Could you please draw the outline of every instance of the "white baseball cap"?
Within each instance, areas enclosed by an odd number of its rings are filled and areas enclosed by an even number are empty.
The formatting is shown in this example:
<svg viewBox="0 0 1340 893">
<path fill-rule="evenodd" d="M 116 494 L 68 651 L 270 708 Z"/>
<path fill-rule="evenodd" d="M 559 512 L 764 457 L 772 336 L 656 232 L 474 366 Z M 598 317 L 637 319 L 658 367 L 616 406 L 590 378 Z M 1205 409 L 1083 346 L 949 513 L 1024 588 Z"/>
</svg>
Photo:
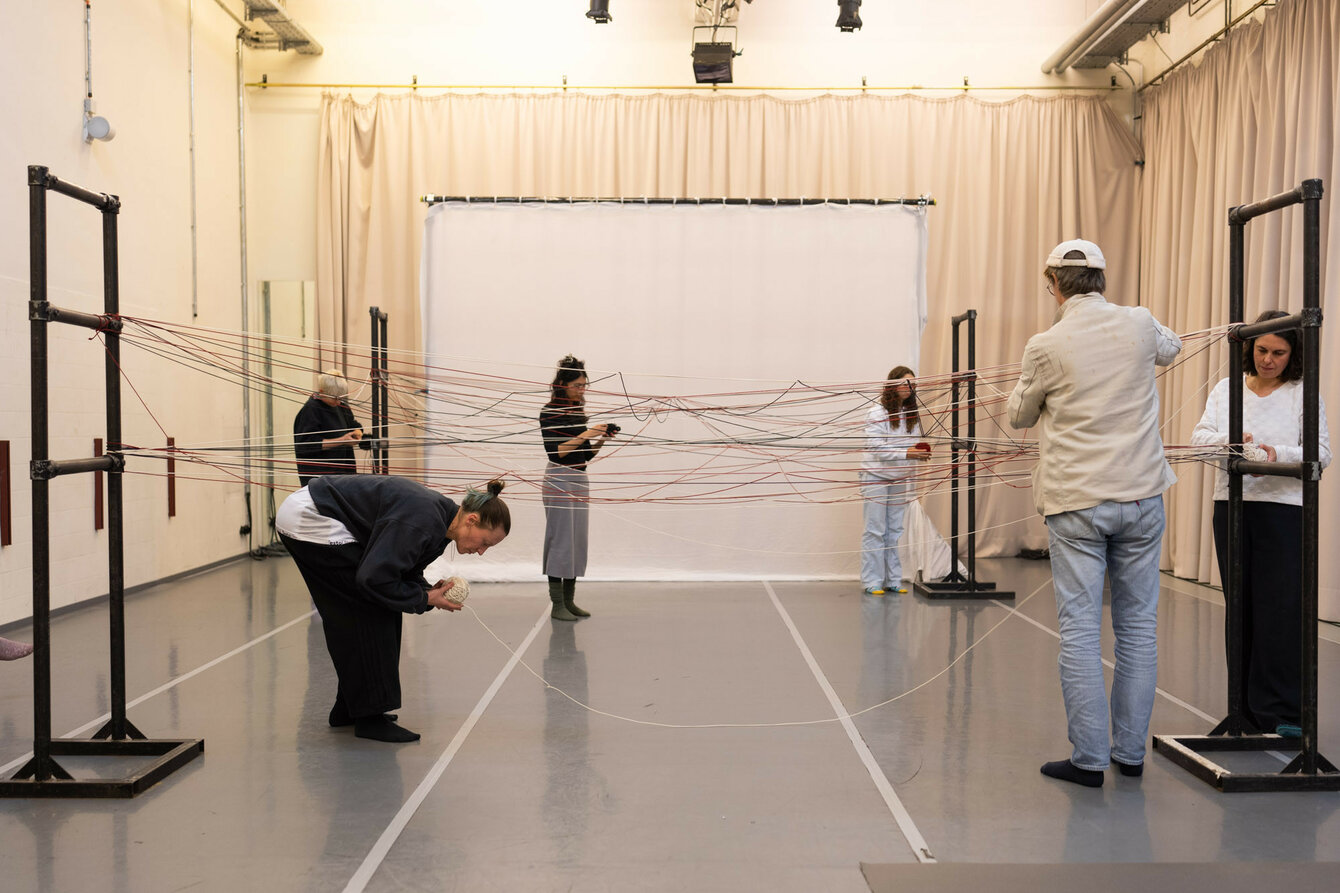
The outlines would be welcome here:
<svg viewBox="0 0 1340 893">
<path fill-rule="evenodd" d="M 1054 248 L 1046 260 L 1046 267 L 1085 267 L 1093 269 L 1104 270 L 1106 266 L 1105 259 L 1101 251 L 1097 245 L 1089 241 L 1081 239 L 1074 239 L 1060 243 Z M 1084 259 L 1066 259 L 1065 255 L 1073 251 L 1081 251 L 1084 255 Z"/>
</svg>

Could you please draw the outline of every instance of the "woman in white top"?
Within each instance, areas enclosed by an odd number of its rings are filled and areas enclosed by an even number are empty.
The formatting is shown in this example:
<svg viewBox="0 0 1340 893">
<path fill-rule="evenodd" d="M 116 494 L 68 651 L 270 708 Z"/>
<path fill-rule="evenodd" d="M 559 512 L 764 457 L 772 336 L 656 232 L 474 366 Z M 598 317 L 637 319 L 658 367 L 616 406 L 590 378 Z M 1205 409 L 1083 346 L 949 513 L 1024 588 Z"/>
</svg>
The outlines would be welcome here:
<svg viewBox="0 0 1340 893">
<path fill-rule="evenodd" d="M 865 427 L 865 449 L 860 477 L 864 507 L 864 531 L 862 545 L 861 578 L 866 594 L 881 596 L 887 591 L 906 593 L 897 546 L 903 532 L 903 520 L 907 502 L 911 497 L 907 479 L 912 463 L 930 459 L 930 447 L 922 442 L 913 373 L 907 366 L 898 366 L 889 372 L 879 403 L 868 412 Z"/>
<path fill-rule="evenodd" d="M 1244 631 L 1242 696 L 1247 718 L 1259 729 L 1289 737 L 1300 735 L 1301 667 L 1298 648 L 1301 622 L 1301 577 L 1302 483 L 1297 478 L 1249 475 L 1243 479 L 1243 549 L 1238 560 L 1242 566 Z M 1265 461 L 1298 462 L 1302 460 L 1302 354 L 1295 329 L 1258 337 L 1243 343 L 1243 445 L 1261 452 Z M 1192 435 L 1193 444 L 1227 444 L 1229 381 L 1226 377 L 1217 384 Z M 1215 473 L 1213 529 L 1221 578 L 1227 578 L 1228 475 L 1222 464 Z M 1331 452 L 1324 403 L 1320 408 L 1319 461 L 1323 468 L 1331 463 Z M 1266 311 L 1255 322 L 1288 316 L 1283 311 Z"/>
</svg>

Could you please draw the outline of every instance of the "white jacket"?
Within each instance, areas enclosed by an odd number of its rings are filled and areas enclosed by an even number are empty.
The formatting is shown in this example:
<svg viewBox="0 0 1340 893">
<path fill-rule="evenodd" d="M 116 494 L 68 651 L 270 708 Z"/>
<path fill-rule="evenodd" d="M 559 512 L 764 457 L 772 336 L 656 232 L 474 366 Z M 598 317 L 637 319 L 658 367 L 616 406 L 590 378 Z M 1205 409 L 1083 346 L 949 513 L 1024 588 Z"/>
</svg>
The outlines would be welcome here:
<svg viewBox="0 0 1340 893">
<path fill-rule="evenodd" d="M 1040 460 L 1033 474 L 1034 503 L 1043 516 L 1091 507 L 1105 501 L 1128 502 L 1159 495 L 1177 480 L 1164 456 L 1159 427 L 1159 401 L 1155 385 L 1155 366 L 1169 365 L 1181 350 L 1180 338 L 1157 321 L 1147 309 L 1110 304 L 1097 292 L 1072 296 L 1059 307 L 1052 327 L 1028 340 L 1020 376 L 1008 402 L 1009 421 L 1014 428 L 1039 427 Z"/>
<path fill-rule="evenodd" d="M 910 431 L 901 425 L 896 432 L 890 424 L 888 413 L 882 405 L 876 405 L 867 412 L 865 428 L 865 451 L 863 457 L 862 472 L 883 480 L 898 480 L 907 476 L 909 465 L 916 461 L 907 458 L 907 450 L 922 439 L 920 424 L 913 425 Z"/>
</svg>

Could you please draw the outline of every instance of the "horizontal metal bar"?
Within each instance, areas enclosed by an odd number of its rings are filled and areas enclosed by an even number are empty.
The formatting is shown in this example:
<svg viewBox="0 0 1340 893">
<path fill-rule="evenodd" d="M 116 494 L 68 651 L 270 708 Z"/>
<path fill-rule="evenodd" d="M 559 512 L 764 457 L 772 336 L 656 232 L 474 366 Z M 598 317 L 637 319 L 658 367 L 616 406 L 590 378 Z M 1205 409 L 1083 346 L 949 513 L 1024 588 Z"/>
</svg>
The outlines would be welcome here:
<svg viewBox="0 0 1340 893">
<path fill-rule="evenodd" d="M 106 314 L 92 314 L 75 310 L 53 306 L 46 302 L 30 302 L 29 319 L 60 323 L 102 331 L 119 332 L 123 330 L 123 321 L 117 316 Z"/>
<path fill-rule="evenodd" d="M 577 197 L 451 196 L 428 194 L 420 197 L 420 202 L 428 204 L 452 203 L 505 204 L 570 204 L 609 203 L 639 205 L 747 205 L 770 206 L 848 205 L 870 206 L 891 205 L 934 206 L 938 203 L 928 195 L 915 198 L 800 198 L 650 197 Z"/>
<path fill-rule="evenodd" d="M 1285 463 L 1275 462 L 1251 461 L 1243 459 L 1229 459 L 1228 468 L 1230 472 L 1246 475 L 1254 475 L 1296 478 L 1302 480 L 1320 480 L 1320 470 L 1307 467 L 1309 463 Z M 1316 477 L 1309 476 L 1315 472 Z M 1320 463 L 1310 463 L 1312 466 Z"/>
<path fill-rule="evenodd" d="M 1303 188 L 1299 187 L 1292 190 L 1252 203 L 1231 208 L 1229 214 L 1229 224 L 1242 224 L 1256 217 L 1302 202 L 1304 198 Z"/>
<path fill-rule="evenodd" d="M 120 202 L 118 197 L 104 193 L 98 193 L 64 181 L 49 173 L 47 168 L 32 165 L 29 169 L 29 185 L 39 185 L 51 191 L 59 193 L 106 211 L 119 211 Z"/>
<path fill-rule="evenodd" d="M 1277 332 L 1301 328 L 1306 324 L 1302 313 L 1249 324 L 1243 323 L 1230 326 L 1227 336 L 1230 341 L 1237 342 L 1244 342 L 1265 335 Z"/>
<path fill-rule="evenodd" d="M 247 88 L 334 89 L 488 91 L 641 91 L 670 92 L 713 91 L 794 92 L 883 92 L 892 91 L 909 93 L 995 91 L 1018 92 L 1076 92 L 1107 93 L 1125 89 L 1111 84 L 1077 85 L 1020 85 L 1016 86 L 963 84 L 939 86 L 905 85 L 770 86 L 722 84 L 626 85 L 521 84 L 515 85 L 489 84 L 370 83 L 300 82 L 262 81 L 244 83 Z"/>
<path fill-rule="evenodd" d="M 977 316 L 977 311 L 974 309 L 970 309 L 959 315 L 951 317 L 951 323 L 956 326 L 965 321 L 975 320 Z"/>
<path fill-rule="evenodd" d="M 55 477 L 71 474 L 102 471 L 107 472 L 120 472 L 124 470 L 124 456 L 119 453 L 108 453 L 101 456 L 81 459 L 65 460 L 33 460 L 30 465 L 30 475 L 32 480 L 49 480 Z"/>
</svg>

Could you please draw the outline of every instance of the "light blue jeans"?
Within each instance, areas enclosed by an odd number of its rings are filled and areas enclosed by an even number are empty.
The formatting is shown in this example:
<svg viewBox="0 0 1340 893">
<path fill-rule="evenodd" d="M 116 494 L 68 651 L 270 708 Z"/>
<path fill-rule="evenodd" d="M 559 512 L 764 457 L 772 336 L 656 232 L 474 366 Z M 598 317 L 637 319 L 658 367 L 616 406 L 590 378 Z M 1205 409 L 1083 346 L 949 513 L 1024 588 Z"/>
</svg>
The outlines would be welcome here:
<svg viewBox="0 0 1340 893">
<path fill-rule="evenodd" d="M 1165 523 L 1162 495 L 1133 502 L 1105 502 L 1090 508 L 1046 516 L 1061 641 L 1059 668 L 1075 767 L 1104 772 L 1112 759 L 1133 766 L 1143 762 L 1157 679 L 1157 614 L 1161 541 Z M 1109 708 L 1105 688 L 1100 641 L 1105 573 L 1110 581 L 1112 625 L 1115 638 L 1115 665 Z"/>
<path fill-rule="evenodd" d="M 898 550 L 898 543 L 903 533 L 904 517 L 909 496 L 906 481 L 891 481 L 878 478 L 864 472 L 860 475 L 864 509 L 864 531 L 862 541 L 861 576 L 863 589 L 897 588 L 901 585 L 902 571 Z"/>
</svg>

